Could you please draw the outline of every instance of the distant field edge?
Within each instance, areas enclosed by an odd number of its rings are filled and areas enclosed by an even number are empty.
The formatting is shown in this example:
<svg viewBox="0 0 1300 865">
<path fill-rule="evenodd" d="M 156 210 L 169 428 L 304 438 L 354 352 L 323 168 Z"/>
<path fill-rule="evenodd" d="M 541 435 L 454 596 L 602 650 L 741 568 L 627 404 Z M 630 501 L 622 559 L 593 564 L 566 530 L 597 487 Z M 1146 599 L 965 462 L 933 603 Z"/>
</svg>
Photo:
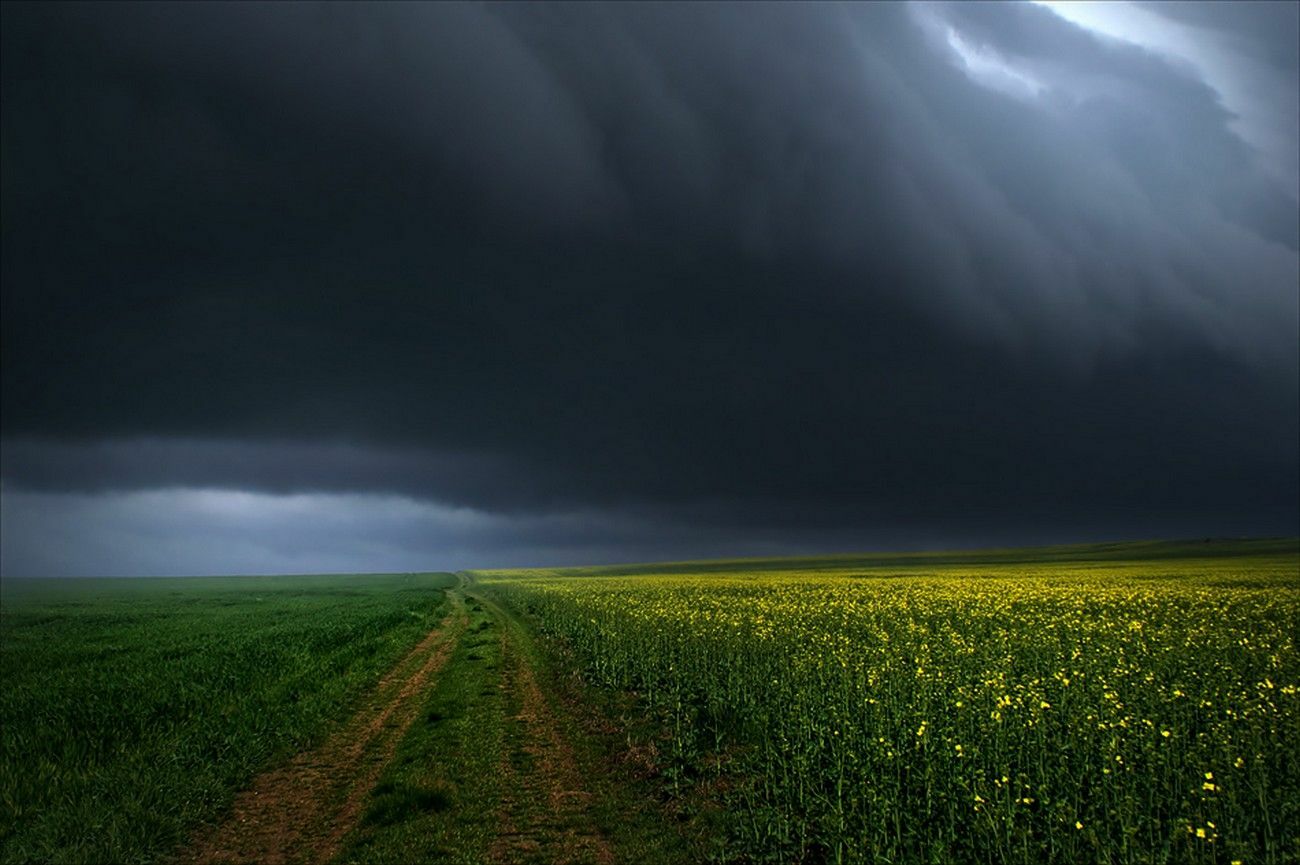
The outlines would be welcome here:
<svg viewBox="0 0 1300 865">
<path fill-rule="evenodd" d="M 1277 556 L 1300 556 L 1300 536 L 1282 537 L 1171 539 L 1083 543 L 1011 548 L 987 548 L 963 550 L 835 553 L 807 556 L 732 558 L 554 567 L 544 570 L 571 575 L 619 575 L 781 570 L 833 570 L 847 568 L 997 564 L 1037 564 L 1054 562 L 1131 561 Z M 461 572 L 470 575 L 497 569 L 475 569 Z"/>
</svg>

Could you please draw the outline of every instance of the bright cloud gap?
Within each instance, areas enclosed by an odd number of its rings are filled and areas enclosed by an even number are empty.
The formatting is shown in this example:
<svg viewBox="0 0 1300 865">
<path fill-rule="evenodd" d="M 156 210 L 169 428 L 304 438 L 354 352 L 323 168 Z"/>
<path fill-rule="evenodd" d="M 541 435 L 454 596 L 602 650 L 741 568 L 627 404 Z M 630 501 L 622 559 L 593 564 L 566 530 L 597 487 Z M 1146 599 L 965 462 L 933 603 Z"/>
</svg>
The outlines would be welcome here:
<svg viewBox="0 0 1300 865">
<path fill-rule="evenodd" d="M 986 47 L 969 44 L 955 28 L 947 27 L 946 42 L 960 60 L 964 70 L 972 80 L 981 85 L 1018 97 L 1037 97 L 1044 91 L 1045 85 L 1030 75 L 1014 67 L 996 52 Z"/>
</svg>

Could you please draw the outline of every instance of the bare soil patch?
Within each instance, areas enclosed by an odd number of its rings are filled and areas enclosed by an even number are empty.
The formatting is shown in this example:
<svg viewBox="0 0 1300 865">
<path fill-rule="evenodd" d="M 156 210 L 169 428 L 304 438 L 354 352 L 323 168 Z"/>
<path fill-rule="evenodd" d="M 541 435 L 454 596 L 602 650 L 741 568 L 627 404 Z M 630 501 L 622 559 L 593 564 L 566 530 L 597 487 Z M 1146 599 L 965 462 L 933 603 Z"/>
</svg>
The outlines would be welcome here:
<svg viewBox="0 0 1300 865">
<path fill-rule="evenodd" d="M 232 813 L 223 824 L 201 834 L 179 861 L 197 863 L 266 863 L 272 865 L 327 862 L 337 854 L 344 836 L 357 824 L 368 796 L 402 738 L 419 713 L 424 692 L 447 661 L 468 620 L 461 602 L 452 594 L 453 611 L 381 679 L 365 706 L 319 747 L 296 755 L 284 765 L 258 776 L 247 790 L 237 796 Z"/>
<path fill-rule="evenodd" d="M 502 627 L 503 687 L 508 705 L 517 706 L 515 740 L 505 753 L 501 768 L 505 791 L 498 812 L 498 837 L 489 850 L 489 860 L 498 863 L 610 863 L 615 860 L 609 842 L 584 816 L 593 795 L 585 786 L 572 747 L 562 731 L 555 709 L 542 692 L 529 660 L 506 627 Z"/>
</svg>

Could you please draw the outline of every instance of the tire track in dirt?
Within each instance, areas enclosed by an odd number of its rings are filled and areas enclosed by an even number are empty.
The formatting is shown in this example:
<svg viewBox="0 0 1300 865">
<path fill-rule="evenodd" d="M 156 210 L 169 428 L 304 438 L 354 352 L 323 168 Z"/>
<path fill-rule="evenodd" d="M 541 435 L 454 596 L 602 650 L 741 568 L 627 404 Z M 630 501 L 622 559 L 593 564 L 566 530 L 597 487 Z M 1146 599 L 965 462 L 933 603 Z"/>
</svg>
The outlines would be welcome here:
<svg viewBox="0 0 1300 865">
<path fill-rule="evenodd" d="M 272 865 L 327 862 L 337 854 L 344 836 L 357 824 L 368 796 L 402 738 L 418 714 L 430 681 L 444 667 L 469 620 L 459 594 L 448 592 L 452 608 L 447 617 L 381 679 L 366 706 L 316 749 L 298 754 L 282 766 L 258 776 L 247 790 L 237 796 L 232 813 L 223 824 L 200 835 L 178 861 L 190 863 L 266 863 Z"/>
<path fill-rule="evenodd" d="M 522 863 L 598 863 L 604 865 L 615 860 L 609 841 L 584 816 L 593 794 L 585 787 L 572 747 L 561 730 L 556 711 L 541 690 L 515 624 L 496 604 L 488 605 L 502 625 L 503 690 L 508 705 L 515 706 L 513 743 L 504 752 L 501 770 L 503 795 L 498 811 L 498 835 L 488 852 L 489 862 L 515 864 Z"/>
</svg>

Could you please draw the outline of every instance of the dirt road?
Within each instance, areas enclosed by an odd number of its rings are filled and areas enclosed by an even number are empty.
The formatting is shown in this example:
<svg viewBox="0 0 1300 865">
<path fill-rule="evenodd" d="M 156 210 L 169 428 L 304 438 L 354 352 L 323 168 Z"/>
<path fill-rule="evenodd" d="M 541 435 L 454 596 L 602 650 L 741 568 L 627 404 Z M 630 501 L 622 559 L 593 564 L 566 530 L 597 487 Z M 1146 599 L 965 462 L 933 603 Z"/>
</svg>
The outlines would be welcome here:
<svg viewBox="0 0 1300 865">
<path fill-rule="evenodd" d="M 201 836 L 181 861 L 200 863 L 312 863 L 329 861 L 338 851 L 340 842 L 357 823 L 368 796 L 401 739 L 420 710 L 429 684 L 444 666 L 467 622 L 463 602 L 457 594 L 450 592 L 451 610 L 445 619 L 383 677 L 365 706 L 319 747 L 295 756 L 287 764 L 261 775 L 235 801 L 233 811 L 222 825 Z"/>
<path fill-rule="evenodd" d="M 261 775 L 239 796 L 225 822 L 200 834 L 177 860 L 184 863 L 235 863 L 418 862 L 585 865 L 684 861 L 680 835 L 661 821 L 652 789 L 633 778 L 617 758 L 626 744 L 613 725 L 594 730 L 592 709 L 562 686 L 563 671 L 541 651 L 526 623 L 467 584 L 447 592 L 451 609 L 444 620 L 383 677 L 368 700 L 322 744 Z"/>
<path fill-rule="evenodd" d="M 539 686 L 526 646 L 519 644 L 527 636 L 497 608 L 488 606 L 506 626 L 501 629 L 503 666 L 501 686 L 510 715 L 501 769 L 505 790 L 497 814 L 497 838 L 487 853 L 489 861 L 500 863 L 546 862 L 555 863 L 612 863 L 615 859 L 609 841 L 600 830 L 583 819 L 594 798 L 578 766 L 572 744 L 562 730 L 562 721 L 553 702 L 548 700 Z"/>
</svg>

